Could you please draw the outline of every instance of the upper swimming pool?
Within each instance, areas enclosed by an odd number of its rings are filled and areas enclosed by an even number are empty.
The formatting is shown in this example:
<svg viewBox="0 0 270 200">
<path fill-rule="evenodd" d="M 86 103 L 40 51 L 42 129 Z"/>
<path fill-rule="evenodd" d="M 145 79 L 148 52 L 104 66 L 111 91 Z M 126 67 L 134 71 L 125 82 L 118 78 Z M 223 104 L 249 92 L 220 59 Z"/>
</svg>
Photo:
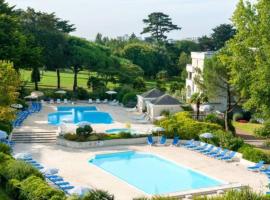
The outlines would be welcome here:
<svg viewBox="0 0 270 200">
<path fill-rule="evenodd" d="M 185 167 L 183 167 L 174 163 L 151 154 L 146 154 L 131 151 L 118 153 L 96 155 L 95 158 L 90 160 L 89 162 L 94 165 L 104 170 L 134 186 L 148 194 L 154 195 L 158 195 L 185 191 L 195 189 L 207 188 L 216 186 L 224 184 L 222 182 Z"/>
<path fill-rule="evenodd" d="M 75 124 L 80 122 L 85 121 L 95 124 L 109 124 L 113 122 L 113 120 L 109 113 L 103 112 L 99 112 L 95 106 L 60 106 L 58 107 L 57 108 L 57 112 L 48 114 L 48 123 L 54 125 L 58 125 L 66 121 L 70 123 L 74 123 Z"/>
</svg>

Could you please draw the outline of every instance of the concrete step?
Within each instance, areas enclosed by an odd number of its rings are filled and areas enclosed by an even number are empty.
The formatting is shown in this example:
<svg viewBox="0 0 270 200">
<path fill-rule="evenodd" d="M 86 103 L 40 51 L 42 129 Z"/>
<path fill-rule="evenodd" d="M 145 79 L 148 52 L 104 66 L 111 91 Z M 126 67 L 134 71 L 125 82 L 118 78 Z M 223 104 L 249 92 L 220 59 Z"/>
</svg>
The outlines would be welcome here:
<svg viewBox="0 0 270 200">
<path fill-rule="evenodd" d="M 17 143 L 55 143 L 56 139 L 56 132 L 13 132 L 11 140 Z"/>
</svg>

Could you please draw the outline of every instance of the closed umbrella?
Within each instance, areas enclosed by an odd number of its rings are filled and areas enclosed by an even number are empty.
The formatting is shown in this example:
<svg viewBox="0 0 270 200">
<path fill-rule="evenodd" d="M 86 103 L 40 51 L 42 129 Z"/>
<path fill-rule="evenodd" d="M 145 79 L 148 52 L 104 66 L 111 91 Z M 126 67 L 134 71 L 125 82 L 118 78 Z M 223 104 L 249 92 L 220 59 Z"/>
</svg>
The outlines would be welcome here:
<svg viewBox="0 0 270 200">
<path fill-rule="evenodd" d="M 81 196 L 81 197 L 85 195 L 89 192 L 90 192 L 90 189 L 86 187 L 78 186 L 80 187 L 74 187 L 73 189 L 69 190 L 69 194 L 71 194 L 72 196 L 72 194 L 76 195 Z"/>
<path fill-rule="evenodd" d="M 32 93 L 31 91 L 31 96 L 41 97 L 44 96 L 44 93 L 39 91 L 33 91 Z"/>
<path fill-rule="evenodd" d="M 201 138 L 210 139 L 214 137 L 212 133 L 205 133 L 200 135 Z"/>
<path fill-rule="evenodd" d="M 78 127 L 82 127 L 82 128 L 86 126 L 91 126 L 91 123 L 86 121 L 81 121 L 83 122 L 80 122 L 76 124 Z"/>
<path fill-rule="evenodd" d="M 6 139 L 8 135 L 7 136 L 7 132 L 0 130 L 0 140 Z"/>
<path fill-rule="evenodd" d="M 23 105 L 19 104 L 12 104 L 10 107 L 17 109 L 19 109 L 23 108 Z"/>
</svg>

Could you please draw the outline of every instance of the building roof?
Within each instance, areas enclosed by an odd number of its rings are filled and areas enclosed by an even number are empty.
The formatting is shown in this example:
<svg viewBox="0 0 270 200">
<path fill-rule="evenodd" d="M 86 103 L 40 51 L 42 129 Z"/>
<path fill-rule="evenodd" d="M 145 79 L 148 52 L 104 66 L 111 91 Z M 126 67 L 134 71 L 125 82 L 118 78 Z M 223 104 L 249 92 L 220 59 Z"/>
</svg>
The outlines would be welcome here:
<svg viewBox="0 0 270 200">
<path fill-rule="evenodd" d="M 145 98 L 157 98 L 162 96 L 163 94 L 164 96 L 164 92 L 161 91 L 155 88 L 153 89 L 148 91 L 142 94 L 141 96 Z"/>
<path fill-rule="evenodd" d="M 160 97 L 155 100 L 154 99 L 151 103 L 155 105 L 180 105 L 180 103 L 177 99 L 172 97 L 169 95 L 166 94 Z"/>
</svg>

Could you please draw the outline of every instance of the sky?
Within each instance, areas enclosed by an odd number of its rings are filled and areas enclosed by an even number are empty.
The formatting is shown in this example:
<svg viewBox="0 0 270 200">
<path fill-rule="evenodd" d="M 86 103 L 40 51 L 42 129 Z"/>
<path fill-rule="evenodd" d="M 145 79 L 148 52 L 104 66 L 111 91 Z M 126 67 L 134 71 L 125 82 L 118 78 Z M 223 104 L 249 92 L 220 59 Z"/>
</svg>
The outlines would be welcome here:
<svg viewBox="0 0 270 200">
<path fill-rule="evenodd" d="M 17 5 L 17 8 L 24 8 L 31 7 L 37 10 L 47 12 L 55 12 L 58 17 L 69 21 L 76 26 L 77 30 L 72 34 L 89 39 L 94 39 L 97 33 L 101 33 L 105 36 L 114 37 L 121 36 L 128 34 L 135 33 L 138 37 L 143 29 L 144 25 L 142 21 L 145 18 L 152 12 L 163 12 L 169 15 L 172 19 L 173 23 L 183 28 L 181 31 L 174 31 L 168 35 L 170 39 L 180 39 L 197 37 L 210 34 L 213 28 L 222 23 L 230 23 L 230 19 L 232 15 L 238 0 L 5 0 L 11 5 Z"/>
</svg>

